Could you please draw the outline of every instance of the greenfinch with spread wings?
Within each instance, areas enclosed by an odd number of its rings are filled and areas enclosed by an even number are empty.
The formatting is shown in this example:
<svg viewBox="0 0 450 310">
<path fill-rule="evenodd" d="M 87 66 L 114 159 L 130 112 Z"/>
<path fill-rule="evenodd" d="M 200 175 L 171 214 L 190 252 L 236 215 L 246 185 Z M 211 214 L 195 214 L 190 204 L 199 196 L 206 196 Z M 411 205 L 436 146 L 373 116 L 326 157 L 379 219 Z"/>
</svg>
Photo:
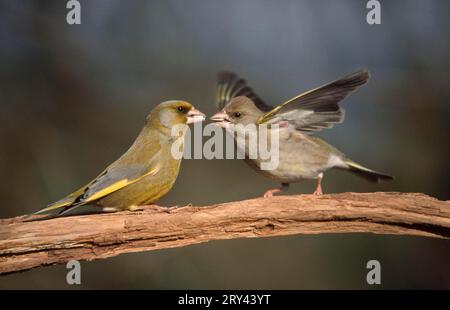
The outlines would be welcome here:
<svg viewBox="0 0 450 310">
<path fill-rule="evenodd" d="M 282 184 L 281 187 L 266 191 L 264 197 L 270 197 L 274 194 L 288 188 L 290 183 L 297 182 L 307 179 L 317 179 L 317 186 L 314 194 L 320 195 L 323 193 L 321 183 L 325 171 L 332 168 L 344 169 L 374 182 L 393 178 L 389 175 L 369 169 L 351 160 L 338 150 L 326 142 L 311 134 L 325 128 L 330 128 L 344 120 L 344 112 L 339 103 L 352 92 L 367 82 L 369 75 L 367 71 L 361 70 L 330 83 L 305 92 L 275 107 L 268 105 L 247 85 L 245 80 L 230 72 L 219 72 L 216 104 L 219 111 L 211 119 L 221 127 L 233 131 L 248 125 L 266 126 L 268 132 L 267 139 L 269 139 L 271 130 L 278 130 L 279 164 L 273 169 L 262 169 L 262 159 L 258 156 L 250 159 L 249 152 L 250 147 L 256 148 L 257 144 L 252 146 L 248 144 L 248 138 L 241 140 L 248 145 L 241 146 L 245 153 L 245 161 L 260 174 Z M 270 141 L 266 141 L 266 145 L 270 145 Z"/>
</svg>

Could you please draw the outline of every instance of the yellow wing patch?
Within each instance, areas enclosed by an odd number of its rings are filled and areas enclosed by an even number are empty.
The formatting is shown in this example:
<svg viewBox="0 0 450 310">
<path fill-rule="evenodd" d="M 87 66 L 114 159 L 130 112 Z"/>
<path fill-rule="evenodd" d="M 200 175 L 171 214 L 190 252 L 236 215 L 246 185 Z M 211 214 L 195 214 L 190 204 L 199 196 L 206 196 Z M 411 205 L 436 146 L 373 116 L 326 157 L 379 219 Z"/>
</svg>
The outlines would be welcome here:
<svg viewBox="0 0 450 310">
<path fill-rule="evenodd" d="M 130 181 L 127 179 L 123 179 L 95 193 L 89 197 L 85 200 L 82 202 L 90 202 L 98 199 L 118 190 L 130 184 Z"/>
<path fill-rule="evenodd" d="M 103 197 L 111 193 L 131 184 L 138 181 L 144 177 L 157 174 L 161 168 L 161 166 L 158 162 L 155 167 L 143 175 L 135 179 L 130 180 L 126 179 L 122 179 L 107 187 L 95 193 L 89 197 L 85 200 L 80 203 L 83 204 L 90 202 Z M 47 206 L 47 207 L 36 212 L 33 214 L 39 214 L 43 213 L 64 207 L 71 206 L 77 198 L 81 196 L 86 190 L 90 186 L 100 177 L 108 171 L 105 170 L 100 174 L 93 180 L 83 187 L 72 193 L 62 199 Z"/>
<path fill-rule="evenodd" d="M 259 124 L 261 124 L 267 121 L 268 120 L 281 109 L 285 106 L 291 102 L 309 94 L 327 85 L 323 85 L 321 86 L 308 91 L 302 93 L 286 101 L 280 105 L 276 107 L 270 111 L 259 118 L 257 122 Z"/>
<path fill-rule="evenodd" d="M 152 169 L 148 172 L 137 178 L 131 180 L 125 179 L 120 180 L 105 188 L 95 193 L 87 198 L 88 199 L 83 200 L 83 203 L 87 203 L 101 198 L 136 182 L 147 176 L 154 175 L 158 173 L 160 169 L 160 165 L 157 165 L 156 167 Z"/>
</svg>

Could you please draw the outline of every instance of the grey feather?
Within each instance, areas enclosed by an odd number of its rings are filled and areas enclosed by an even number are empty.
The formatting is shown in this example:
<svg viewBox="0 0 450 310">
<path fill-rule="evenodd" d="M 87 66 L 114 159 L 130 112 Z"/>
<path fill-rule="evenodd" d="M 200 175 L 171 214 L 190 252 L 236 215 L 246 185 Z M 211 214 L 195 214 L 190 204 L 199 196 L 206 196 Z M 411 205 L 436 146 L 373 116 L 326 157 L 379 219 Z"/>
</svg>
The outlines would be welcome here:
<svg viewBox="0 0 450 310">
<path fill-rule="evenodd" d="M 218 73 L 217 88 L 217 92 L 216 103 L 218 110 L 222 110 L 228 103 L 232 98 L 239 96 L 244 96 L 250 98 L 260 110 L 265 111 L 270 111 L 273 107 L 269 106 L 254 92 L 252 88 L 247 85 L 246 81 L 234 73 L 225 71 Z"/>
<path fill-rule="evenodd" d="M 101 175 L 89 186 L 81 197 L 80 196 L 79 203 L 89 198 L 89 197 L 121 180 L 132 180 L 138 178 L 146 173 L 149 168 L 143 165 L 131 165 L 126 167 L 108 169 Z"/>
<path fill-rule="evenodd" d="M 260 123 L 276 124 L 282 122 L 287 122 L 298 130 L 307 133 L 320 130 L 324 128 L 331 128 L 334 124 L 344 122 L 345 111 L 339 106 L 339 102 L 348 96 L 353 91 L 364 84 L 368 81 L 369 75 L 367 71 L 361 70 L 330 83 L 299 95 L 287 101 L 274 109 L 261 118 Z"/>
</svg>

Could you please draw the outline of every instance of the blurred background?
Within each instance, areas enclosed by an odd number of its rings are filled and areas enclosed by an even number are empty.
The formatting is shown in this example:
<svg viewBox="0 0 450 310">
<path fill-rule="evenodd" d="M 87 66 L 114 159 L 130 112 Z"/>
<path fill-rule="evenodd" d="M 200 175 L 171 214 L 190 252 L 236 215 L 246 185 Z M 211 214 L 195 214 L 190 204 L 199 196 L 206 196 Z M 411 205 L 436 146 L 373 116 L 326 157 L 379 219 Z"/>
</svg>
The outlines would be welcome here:
<svg viewBox="0 0 450 310">
<path fill-rule="evenodd" d="M 367 1 L 259 0 L 122 1 L 114 0 L 81 1 L 81 25 L 67 25 L 66 1 L 0 1 L 0 193 L 0 217 L 4 218 L 31 213 L 60 198 L 89 181 L 127 149 L 143 125 L 146 114 L 159 102 L 170 99 L 186 99 L 208 115 L 214 114 L 215 81 L 217 70 L 233 70 L 244 77 L 266 102 L 275 105 L 301 92 L 365 67 L 372 73 L 370 83 L 345 100 L 346 123 L 319 134 L 355 160 L 374 169 L 392 174 L 397 178 L 391 183 L 372 184 L 344 172 L 331 172 L 326 175 L 323 184 L 326 193 L 388 191 L 422 192 L 443 200 L 449 200 L 450 64 L 450 2 L 413 0 L 381 1 L 381 25 L 367 25 Z M 75 288 L 212 289 L 374 289 L 366 283 L 366 261 L 378 259 L 382 267 L 382 285 L 375 288 L 400 289 L 450 289 L 450 245 L 448 241 L 419 238 L 356 234 L 282 237 L 248 240 L 218 241 L 181 248 L 125 255 L 105 260 L 82 263 L 82 285 Z M 243 162 L 236 160 L 185 160 L 174 188 L 159 204 L 168 206 L 189 204 L 202 205 L 256 197 L 275 184 L 259 176 Z M 0 288 L 71 288 L 65 281 L 66 268 L 60 265 L 0 277 Z M 289 194 L 313 192 L 314 181 L 292 185 Z"/>
</svg>

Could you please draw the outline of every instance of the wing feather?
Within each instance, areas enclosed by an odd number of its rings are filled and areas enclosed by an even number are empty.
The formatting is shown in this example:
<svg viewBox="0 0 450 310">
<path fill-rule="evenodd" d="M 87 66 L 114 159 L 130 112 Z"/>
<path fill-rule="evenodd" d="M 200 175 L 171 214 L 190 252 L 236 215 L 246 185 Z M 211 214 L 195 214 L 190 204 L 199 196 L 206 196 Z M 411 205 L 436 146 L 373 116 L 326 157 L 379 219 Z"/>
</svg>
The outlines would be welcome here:
<svg viewBox="0 0 450 310">
<path fill-rule="evenodd" d="M 228 103 L 232 98 L 239 96 L 245 96 L 249 98 L 254 102 L 257 107 L 263 111 L 269 111 L 273 108 L 264 103 L 264 102 L 253 90 L 252 88 L 247 85 L 246 81 L 234 73 L 225 71 L 219 72 L 218 77 L 217 84 L 216 105 L 218 110 L 222 110 Z"/>
<path fill-rule="evenodd" d="M 89 187 L 80 199 L 78 203 L 86 203 L 94 201 L 106 196 L 116 191 L 134 183 L 150 175 L 155 175 L 161 167 L 157 166 L 145 172 L 145 167 L 139 166 L 134 167 L 126 167 L 125 171 L 118 170 L 110 172 L 108 172 Z"/>
<path fill-rule="evenodd" d="M 80 206 L 95 201 L 136 182 L 147 176 L 156 175 L 161 170 L 160 151 L 145 165 L 127 165 L 119 169 L 115 164 L 111 165 L 96 178 L 85 186 L 58 201 L 35 213 L 38 214 L 58 209 L 65 207 L 66 209 Z"/>
<path fill-rule="evenodd" d="M 335 81 L 303 93 L 283 103 L 262 116 L 258 121 L 259 124 L 267 123 L 268 124 L 274 124 L 280 122 L 287 122 L 293 126 L 298 130 L 308 133 L 326 128 L 330 128 L 335 124 L 344 121 L 345 111 L 339 106 L 339 102 L 345 98 L 353 91 L 367 82 L 370 74 L 365 70 L 361 70 Z"/>
</svg>

